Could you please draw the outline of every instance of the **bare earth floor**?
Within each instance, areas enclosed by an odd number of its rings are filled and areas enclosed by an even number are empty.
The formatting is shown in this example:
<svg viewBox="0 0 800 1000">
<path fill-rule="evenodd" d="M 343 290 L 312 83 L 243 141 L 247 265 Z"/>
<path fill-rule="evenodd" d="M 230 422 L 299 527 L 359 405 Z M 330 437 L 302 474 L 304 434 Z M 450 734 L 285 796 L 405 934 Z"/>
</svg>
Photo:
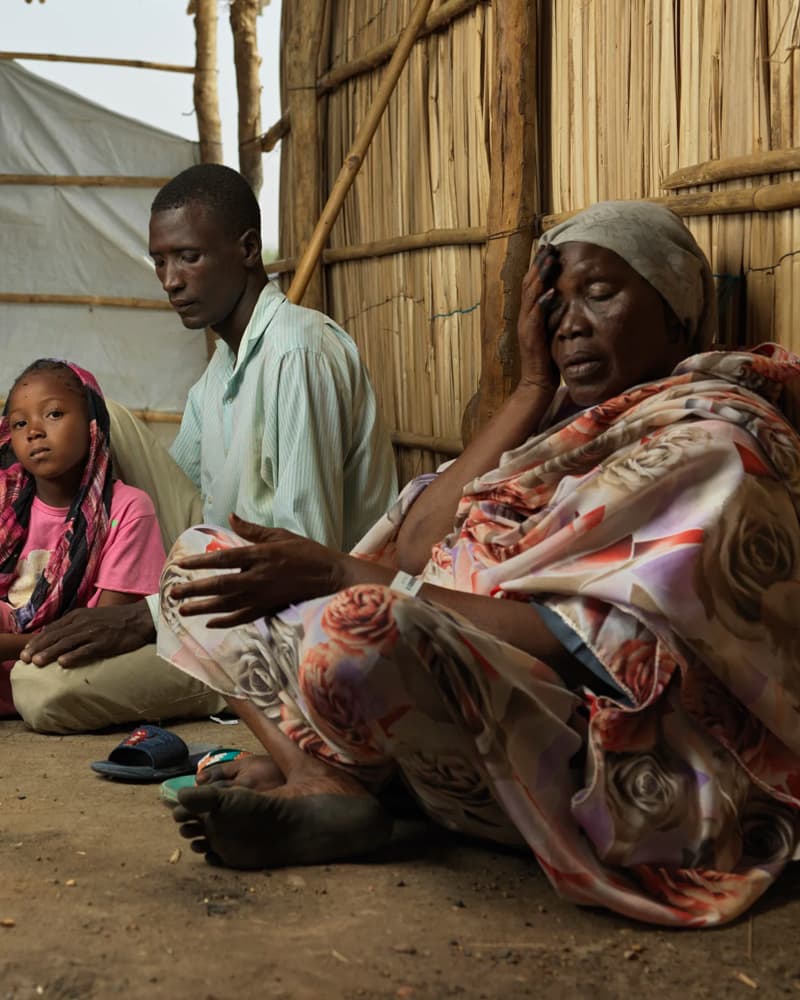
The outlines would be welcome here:
<svg viewBox="0 0 800 1000">
<path fill-rule="evenodd" d="M 118 733 L 64 738 L 36 736 L 18 722 L 0 723 L 0 1000 L 43 997 L 64 1000 L 123 996 L 128 1000 L 220 1000 L 340 998 L 542 998 L 659 998 L 800 996 L 799 902 L 800 866 L 795 865 L 753 914 L 733 926 L 713 931 L 675 932 L 639 926 L 608 914 L 577 909 L 557 899 L 533 860 L 438 836 L 412 840 L 369 862 L 251 874 L 213 868 L 186 849 L 154 785 L 134 786 L 106 781 L 89 771 L 88 761 L 104 758 L 121 737 Z M 210 722 L 172 726 L 187 742 L 210 741 L 256 748 L 242 725 L 224 729 Z"/>
</svg>

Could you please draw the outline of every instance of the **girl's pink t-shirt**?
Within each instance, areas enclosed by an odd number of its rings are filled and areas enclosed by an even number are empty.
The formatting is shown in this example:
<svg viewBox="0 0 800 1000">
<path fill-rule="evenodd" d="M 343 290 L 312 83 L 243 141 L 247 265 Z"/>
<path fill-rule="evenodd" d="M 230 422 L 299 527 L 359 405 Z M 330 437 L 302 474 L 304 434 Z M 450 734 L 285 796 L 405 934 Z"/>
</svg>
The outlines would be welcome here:
<svg viewBox="0 0 800 1000">
<path fill-rule="evenodd" d="M 116 481 L 113 486 L 110 514 L 110 527 L 103 546 L 94 590 L 86 605 L 90 607 L 96 606 L 102 590 L 111 590 L 143 596 L 157 592 L 165 557 L 160 530 L 152 502 L 147 494 L 140 490 Z M 8 592 L 7 601 L 15 609 L 28 601 L 36 584 L 63 532 L 66 509 L 48 506 L 38 498 L 33 498 L 27 537 L 18 562 L 14 582 Z"/>
<path fill-rule="evenodd" d="M 160 575 L 166 558 L 159 527 L 152 501 L 143 491 L 116 481 L 113 486 L 110 514 L 110 527 L 104 543 L 94 590 L 86 605 L 90 607 L 96 606 L 104 589 L 143 596 L 158 592 Z M 15 578 L 5 601 L 0 601 L 0 630 L 7 631 L 11 609 L 22 606 L 29 600 L 35 584 L 63 533 L 66 509 L 50 507 L 35 497 L 31 509 L 28 534 L 17 565 Z M 9 673 L 13 660 L 0 665 L 0 716 L 13 713 Z"/>
</svg>

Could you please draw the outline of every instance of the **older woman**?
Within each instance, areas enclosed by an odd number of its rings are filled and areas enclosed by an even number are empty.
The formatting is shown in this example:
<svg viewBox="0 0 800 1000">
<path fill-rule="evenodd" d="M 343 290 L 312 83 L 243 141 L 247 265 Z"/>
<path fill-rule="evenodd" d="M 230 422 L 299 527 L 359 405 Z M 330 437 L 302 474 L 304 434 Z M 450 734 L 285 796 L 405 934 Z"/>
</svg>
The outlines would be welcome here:
<svg viewBox="0 0 800 1000">
<path fill-rule="evenodd" d="M 227 865 L 249 867 L 320 862 L 363 853 L 385 842 L 392 824 L 376 797 L 386 779 L 399 771 L 426 813 L 444 826 L 504 843 L 527 842 L 555 887 L 566 897 L 656 923 L 700 925 L 732 919 L 764 892 L 796 851 L 800 785 L 800 615 L 800 440 L 791 421 L 800 381 L 800 362 L 772 344 L 745 354 L 704 353 L 715 331 L 713 282 L 706 259 L 683 224 L 662 206 L 609 202 L 588 210 L 546 234 L 524 284 L 519 329 L 522 376 L 516 390 L 458 460 L 428 484 L 412 484 L 395 510 L 348 556 L 287 533 L 231 521 L 239 537 L 201 526 L 181 537 L 162 583 L 161 653 L 227 696 L 271 755 L 229 765 L 182 795 L 176 817 L 194 848 Z"/>
</svg>

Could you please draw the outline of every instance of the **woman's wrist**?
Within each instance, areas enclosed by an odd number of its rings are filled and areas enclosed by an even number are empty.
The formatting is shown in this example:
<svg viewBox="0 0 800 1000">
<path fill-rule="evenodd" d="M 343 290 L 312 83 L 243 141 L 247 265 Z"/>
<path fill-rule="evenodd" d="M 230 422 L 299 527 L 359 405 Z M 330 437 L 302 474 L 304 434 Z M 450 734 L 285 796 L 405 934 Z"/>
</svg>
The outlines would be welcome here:
<svg viewBox="0 0 800 1000">
<path fill-rule="evenodd" d="M 508 398 L 508 405 L 517 412 L 517 421 L 524 424 L 524 434 L 528 436 L 535 433 L 543 416 L 550 405 L 555 395 L 557 386 L 548 381 L 530 376 L 523 376 Z"/>
<path fill-rule="evenodd" d="M 331 593 L 360 584 L 373 583 L 389 585 L 394 575 L 394 570 L 373 561 L 354 557 L 346 554 L 342 554 L 333 573 L 333 585 Z"/>
<path fill-rule="evenodd" d="M 548 404 L 558 387 L 558 380 L 552 375 L 548 373 L 531 372 L 521 374 L 519 381 L 513 393 L 519 392 L 523 393 L 527 396 L 535 395 L 548 396 Z"/>
<path fill-rule="evenodd" d="M 331 567 L 330 580 L 330 592 L 334 593 L 352 586 L 357 582 L 359 582 L 356 578 L 356 567 L 351 564 L 360 562 L 351 556 L 344 553 L 338 554 Z"/>
</svg>

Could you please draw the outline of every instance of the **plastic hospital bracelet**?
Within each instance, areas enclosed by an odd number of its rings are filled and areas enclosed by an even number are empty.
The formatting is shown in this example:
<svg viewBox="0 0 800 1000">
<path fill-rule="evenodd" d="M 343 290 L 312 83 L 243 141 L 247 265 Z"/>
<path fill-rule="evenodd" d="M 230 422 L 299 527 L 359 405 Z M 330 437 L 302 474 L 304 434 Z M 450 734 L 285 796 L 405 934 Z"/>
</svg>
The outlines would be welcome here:
<svg viewBox="0 0 800 1000">
<path fill-rule="evenodd" d="M 156 626 L 157 629 L 160 609 L 160 595 L 158 593 L 150 595 L 146 595 L 144 598 L 148 606 L 155 628 Z"/>
<path fill-rule="evenodd" d="M 393 590 L 407 595 L 414 598 L 418 593 L 423 585 L 423 580 L 419 577 L 413 576 L 403 571 L 398 571 L 389 586 Z"/>
</svg>

